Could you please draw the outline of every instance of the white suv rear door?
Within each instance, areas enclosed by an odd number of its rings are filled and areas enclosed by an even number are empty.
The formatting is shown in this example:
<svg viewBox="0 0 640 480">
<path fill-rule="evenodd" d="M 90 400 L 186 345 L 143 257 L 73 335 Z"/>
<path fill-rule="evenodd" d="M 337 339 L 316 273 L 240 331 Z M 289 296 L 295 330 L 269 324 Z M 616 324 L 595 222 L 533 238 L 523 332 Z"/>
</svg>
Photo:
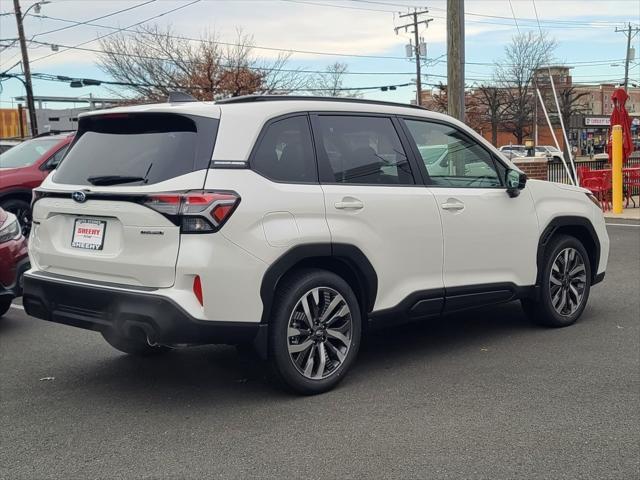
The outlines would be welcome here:
<svg viewBox="0 0 640 480">
<path fill-rule="evenodd" d="M 444 236 L 444 282 L 448 297 L 455 287 L 480 286 L 487 286 L 510 283 L 519 286 L 529 286 L 536 283 L 536 256 L 539 232 L 533 199 L 526 188 L 515 198 L 509 197 L 504 186 L 505 166 L 496 159 L 489 150 L 455 126 L 444 123 L 414 119 L 403 119 L 408 135 L 413 138 L 427 171 L 429 188 L 435 197 L 442 220 Z"/>
<path fill-rule="evenodd" d="M 424 298 L 441 298 L 443 285 L 442 275 L 443 253 L 442 231 L 437 205 L 433 194 L 421 184 L 419 175 L 412 166 L 400 140 L 402 133 L 396 120 L 392 117 L 356 114 L 332 114 L 318 113 L 311 116 L 317 153 L 321 184 L 325 199 L 326 216 L 333 244 L 343 243 L 356 246 L 366 255 L 377 273 L 378 289 L 374 310 L 394 308 L 417 291 Z M 436 300 L 428 305 L 422 313 L 438 313 L 442 303 Z"/>
</svg>

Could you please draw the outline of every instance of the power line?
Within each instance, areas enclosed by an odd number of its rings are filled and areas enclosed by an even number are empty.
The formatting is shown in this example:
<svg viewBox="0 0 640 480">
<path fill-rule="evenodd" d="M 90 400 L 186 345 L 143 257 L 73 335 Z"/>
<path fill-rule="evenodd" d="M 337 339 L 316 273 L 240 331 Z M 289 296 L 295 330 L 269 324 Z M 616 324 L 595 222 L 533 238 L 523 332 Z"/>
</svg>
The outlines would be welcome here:
<svg viewBox="0 0 640 480">
<path fill-rule="evenodd" d="M 63 27 L 43 32 L 37 33 L 31 36 L 31 40 L 39 36 L 50 34 L 55 32 L 59 32 L 65 30 L 76 27 L 76 26 L 87 25 L 94 21 L 106 18 L 138 8 L 158 0 L 148 0 L 144 2 L 124 9 L 123 9 L 85 21 L 72 21 L 73 25 Z M 28 14 L 29 16 L 36 17 L 45 17 L 43 14 L 42 16 L 38 15 Z M 9 44 L 11 45 L 6 46 L 3 50 L 10 48 L 13 44 Z M 7 63 L 11 62 L 15 57 L 14 55 Z M 12 67 L 6 70 L 8 71 L 14 67 Z"/>
<path fill-rule="evenodd" d="M 122 31 L 126 28 L 127 29 L 140 25 L 154 19 L 167 15 L 201 1 L 202 0 L 193 0 L 193 1 L 175 8 L 168 10 L 126 27 L 120 28 L 116 28 L 116 30 L 110 33 L 75 45 L 67 48 L 61 51 L 55 51 L 52 53 L 35 59 L 30 62 L 33 63 L 65 52 L 71 49 L 85 45 Z M 14 65 L 5 70 L 4 69 L 4 74 L 14 68 L 17 64 Z M 10 62 L 14 57 L 8 61 Z"/>
<path fill-rule="evenodd" d="M 603 21 L 601 20 L 589 22 L 570 20 L 562 20 L 549 19 L 541 21 L 544 23 L 561 24 L 577 25 L 592 26 L 596 25 L 606 27 L 614 26 L 620 24 L 620 22 Z M 423 8 L 418 6 L 401 3 L 367 0 L 347 0 L 356 3 L 379 5 L 399 7 L 418 8 Z M 511 18 L 506 16 L 483 14 L 471 12 L 465 12 L 465 16 L 472 16 L 484 18 L 489 18 L 511 20 Z M 518 17 L 517 20 L 528 22 L 533 22 L 537 25 L 538 21 L 534 18 Z M 431 10 L 446 11 L 446 9 L 435 7 L 430 7 Z"/>
<path fill-rule="evenodd" d="M 63 76 L 46 73 L 33 73 L 34 77 L 40 80 L 47 81 L 51 81 L 63 83 L 78 82 L 82 83 L 81 87 L 107 85 L 129 87 L 145 87 L 184 90 L 201 90 L 202 87 L 178 85 L 157 84 L 141 82 L 122 82 L 110 80 L 104 80 Z M 392 90 L 414 85 L 413 81 L 399 84 L 355 87 L 347 87 L 336 89 L 341 91 Z M 19 78 L 23 74 L 0 74 L 0 82 L 12 78 Z M 295 91 L 315 92 L 313 91 L 325 91 L 327 88 L 299 88 Z M 595 82 L 574 82 L 575 85 L 593 85 Z M 608 80 L 603 80 L 599 83 L 615 83 L 620 79 L 610 79 Z M 424 85 L 437 88 L 442 84 L 424 83 Z M 474 84 L 468 84 L 466 88 L 474 88 Z"/>
<path fill-rule="evenodd" d="M 54 44 L 49 42 L 33 41 L 33 43 L 48 46 L 56 45 L 62 48 L 71 49 L 95 53 L 142 59 L 143 60 L 157 60 L 175 63 L 175 59 L 145 55 L 140 55 L 101 49 L 86 47 L 77 47 L 60 44 Z M 272 71 L 307 74 L 326 74 L 327 70 L 307 69 L 291 69 L 255 66 L 246 66 L 247 70 L 263 71 L 267 72 Z M 388 75 L 396 76 L 403 75 L 415 75 L 415 72 L 407 71 L 345 71 L 344 75 L 353 75 L 357 76 L 366 75 L 375 75 L 379 76 Z M 476 65 L 486 65 L 493 66 L 496 65 L 492 63 L 472 62 L 467 62 L 467 64 Z M 446 75 L 436 74 L 428 74 L 427 76 L 438 78 L 446 78 Z M 484 78 L 473 77 L 467 79 L 481 81 L 490 80 L 490 77 Z M 609 64 L 612 60 L 602 60 L 603 64 Z M 221 67 L 233 67 L 233 65 L 222 64 Z M 433 61 L 440 63 L 439 59 Z"/>
<path fill-rule="evenodd" d="M 334 52 L 320 51 L 314 51 L 252 45 L 251 48 L 258 50 L 268 50 L 289 53 L 297 53 L 318 55 L 325 56 L 335 56 L 359 58 L 390 59 L 406 60 L 406 57 L 394 56 L 384 56 L 353 54 L 347 54 Z M 237 47 L 243 45 L 236 43 L 209 40 L 184 36 L 149 32 L 143 32 L 147 35 L 203 43 Z M 577 65 L 590 66 L 605 65 L 614 62 L 624 61 L 624 59 L 604 59 L 600 60 L 581 61 L 568 63 L 563 64 L 567 66 L 579 66 Z M 141 34 L 140 30 L 133 29 L 130 27 L 117 27 L 106 25 L 91 23 L 86 23 L 87 25 L 102 28 L 114 30 L 113 34 L 121 31 Z M 68 49 L 73 49 L 90 51 L 100 53 L 102 50 L 76 48 L 72 46 L 49 42 L 34 41 L 32 43 L 49 46 L 56 46 Z M 34 17 L 50 19 L 56 21 L 75 23 L 79 23 L 71 20 L 43 15 L 34 15 Z M 494 66 L 496 62 L 464 62 L 468 65 Z M 380 72 L 363 72 L 361 73 L 349 72 L 349 74 L 376 74 Z M 383 72 L 380 74 L 393 74 Z M 8 41 L 15 39 L 4 39 Z M 444 63 L 444 61 L 440 61 L 437 63 Z"/>
<path fill-rule="evenodd" d="M 318 2 L 303 0 L 280 0 L 280 1 L 288 3 L 304 4 L 309 5 L 322 6 L 326 6 L 336 8 L 352 10 L 367 11 L 389 13 L 394 14 L 395 12 L 391 10 L 387 10 L 368 8 L 341 5 L 337 4 L 329 4 Z"/>
<path fill-rule="evenodd" d="M 147 0 L 147 1 L 107 14 L 84 21 L 74 22 L 74 25 L 67 26 L 35 34 L 32 38 L 53 33 L 58 32 L 69 29 L 79 26 L 84 25 L 88 25 L 92 22 L 113 16 L 144 6 L 148 4 L 156 2 L 158 0 Z"/>
<path fill-rule="evenodd" d="M 513 6 L 511 0 L 508 0 L 508 1 L 513 18 L 515 24 L 519 35 L 521 35 L 521 32 L 518 23 Z"/>
<path fill-rule="evenodd" d="M 33 43 L 49 46 L 58 46 L 64 48 L 103 54 L 142 59 L 143 60 L 157 60 L 175 63 L 175 59 L 145 55 L 140 55 L 93 48 L 85 47 L 69 46 L 61 44 L 54 44 L 49 42 L 33 41 Z M 299 69 L 289 69 L 270 67 L 250 66 L 246 66 L 247 70 L 268 71 L 274 71 L 296 73 L 301 73 L 326 74 L 327 70 Z M 358 71 L 354 72 L 346 71 L 344 75 L 411 75 L 415 72 L 396 71 L 392 72 L 387 71 L 369 72 L 362 72 Z M 234 67 L 234 65 L 222 64 L 221 67 Z"/>
<path fill-rule="evenodd" d="M 609 22 L 597 21 L 587 22 L 563 20 L 544 20 L 545 28 L 552 28 L 563 29 L 570 28 L 574 29 L 595 28 L 610 28 L 611 26 L 620 25 L 621 22 Z M 337 8 L 388 13 L 397 13 L 393 10 L 387 10 L 323 3 L 315 1 L 301 0 L 280 0 L 289 3 L 296 3 Z M 421 6 L 388 2 L 383 2 L 359 0 L 347 0 L 363 4 L 368 4 L 408 8 L 424 8 Z M 488 15 L 471 12 L 465 12 L 465 16 L 512 21 L 511 17 L 495 15 Z M 511 26 L 509 23 L 468 19 L 465 21 L 474 23 L 506 26 Z M 537 24 L 521 24 L 521 28 L 537 28 Z M 521 22 L 535 22 L 535 19 L 516 17 Z M 446 9 L 434 7 L 429 7 L 433 10 L 446 12 Z M 442 19 L 446 19 L 446 16 L 431 15 L 435 18 Z"/>
<path fill-rule="evenodd" d="M 142 24 L 154 19 L 170 14 L 174 12 L 188 7 L 194 4 L 198 3 L 203 0 L 193 0 L 193 1 L 166 11 L 130 25 L 126 27 L 120 28 L 112 32 L 105 34 L 94 39 L 83 42 L 75 45 L 64 50 L 58 51 L 35 59 L 30 62 L 33 63 L 65 52 L 71 49 L 74 49 L 87 44 L 92 43 L 101 39 L 107 37 L 124 30 L 126 28 L 131 28 Z"/>
<path fill-rule="evenodd" d="M 130 87 L 140 87 L 161 88 L 166 89 L 171 88 L 187 90 L 202 90 L 202 87 L 197 86 L 169 85 L 139 82 L 125 82 L 84 78 L 79 78 L 43 73 L 33 73 L 33 77 L 46 81 L 52 81 L 65 83 L 74 82 L 81 82 L 85 86 L 95 86 L 106 85 Z M 351 91 L 356 90 L 360 91 L 371 90 L 380 90 L 385 91 L 405 87 L 412 86 L 413 82 L 407 82 L 398 84 L 372 86 L 350 87 L 340 88 L 334 89 L 340 91 Z M 294 89 L 298 91 L 312 92 L 319 91 L 326 91 L 326 88 L 305 87 Z M 2 74 L 0 78 L 18 78 L 22 75 L 14 74 Z"/>
<path fill-rule="evenodd" d="M 260 50 L 276 51 L 286 53 L 296 53 L 312 55 L 332 56 L 362 58 L 383 59 L 406 60 L 406 57 L 394 56 L 366 55 L 360 54 L 348 54 L 336 52 L 328 52 L 305 50 L 281 48 L 256 45 L 251 47 Z M 243 46 L 236 43 L 216 41 L 212 41 L 179 35 L 156 34 L 144 32 L 150 35 L 160 35 L 174 39 L 207 43 L 229 46 Z M 87 22 L 86 25 L 102 28 L 135 33 L 140 33 L 140 31 L 131 29 L 130 27 L 123 27 L 123 28 Z M 50 19 L 56 21 L 76 23 L 75 21 L 66 19 L 42 15 L 33 15 L 33 17 Z"/>
</svg>

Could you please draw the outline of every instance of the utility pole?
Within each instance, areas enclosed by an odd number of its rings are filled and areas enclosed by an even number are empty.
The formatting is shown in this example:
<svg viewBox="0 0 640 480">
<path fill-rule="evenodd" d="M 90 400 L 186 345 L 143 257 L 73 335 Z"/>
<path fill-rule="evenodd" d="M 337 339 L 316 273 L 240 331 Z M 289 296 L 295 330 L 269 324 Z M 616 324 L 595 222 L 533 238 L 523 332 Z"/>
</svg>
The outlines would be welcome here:
<svg viewBox="0 0 640 480">
<path fill-rule="evenodd" d="M 22 56 L 22 62 L 25 81 L 25 85 L 27 100 L 27 110 L 28 108 L 32 136 L 36 136 L 38 132 L 37 124 L 37 120 L 33 95 L 32 81 L 25 35 L 23 25 L 23 17 L 20 6 L 19 0 L 14 0 L 14 9 L 17 25 L 18 33 Z"/>
<path fill-rule="evenodd" d="M 414 53 L 416 65 L 416 101 L 417 105 L 422 105 L 422 100 L 421 96 L 422 90 L 421 67 L 421 59 L 419 29 L 419 25 L 424 24 L 427 28 L 429 22 L 433 21 L 432 18 L 425 20 L 419 21 L 419 16 L 428 13 L 427 9 L 420 11 L 415 10 L 412 12 L 398 16 L 401 18 L 408 17 L 413 17 L 413 22 L 408 24 L 402 25 L 394 28 L 396 35 L 400 29 L 405 29 L 406 32 L 409 27 L 413 27 L 414 41 Z"/>
<path fill-rule="evenodd" d="M 465 74 L 464 70 L 465 56 L 464 0 L 447 0 L 447 82 L 448 104 L 448 114 L 459 120 L 464 122 L 465 118 Z"/>
<path fill-rule="evenodd" d="M 616 28 L 615 32 L 622 32 L 626 34 L 627 40 L 627 45 L 625 59 L 625 71 L 624 82 L 623 86 L 626 92 L 628 85 L 628 79 L 629 65 L 631 58 L 631 41 L 640 30 L 640 27 L 632 27 L 631 22 L 626 29 Z"/>
</svg>

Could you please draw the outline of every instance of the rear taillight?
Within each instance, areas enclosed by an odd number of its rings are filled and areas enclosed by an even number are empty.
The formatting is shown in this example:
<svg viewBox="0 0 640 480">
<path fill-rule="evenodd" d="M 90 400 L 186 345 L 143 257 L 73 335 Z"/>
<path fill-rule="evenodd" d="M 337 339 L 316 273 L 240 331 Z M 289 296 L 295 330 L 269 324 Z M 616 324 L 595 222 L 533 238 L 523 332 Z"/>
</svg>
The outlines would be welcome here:
<svg viewBox="0 0 640 480">
<path fill-rule="evenodd" d="M 181 226 L 182 233 L 210 233 L 219 230 L 232 214 L 241 199 L 236 192 L 199 192 L 197 193 L 171 193 L 155 194 L 145 197 L 143 204 L 170 218 L 177 224 Z"/>
</svg>

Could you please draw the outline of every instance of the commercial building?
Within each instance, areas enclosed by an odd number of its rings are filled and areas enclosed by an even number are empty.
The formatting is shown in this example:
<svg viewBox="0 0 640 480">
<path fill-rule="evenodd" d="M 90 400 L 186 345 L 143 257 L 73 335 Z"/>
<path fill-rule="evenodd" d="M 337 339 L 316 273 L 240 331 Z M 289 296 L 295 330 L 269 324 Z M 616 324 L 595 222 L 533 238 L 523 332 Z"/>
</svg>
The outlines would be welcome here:
<svg viewBox="0 0 640 480">
<path fill-rule="evenodd" d="M 36 116 L 39 133 L 50 131 L 68 131 L 77 129 L 78 115 L 85 111 L 111 107 L 131 102 L 122 99 L 91 97 L 69 97 L 47 96 L 34 96 L 36 107 Z M 0 130 L 0 138 L 16 138 L 30 136 L 31 130 L 25 108 L 20 105 L 26 104 L 26 96 L 14 97 L 19 106 L 15 109 L 1 109 L 2 126 Z M 59 104 L 73 104 L 71 108 L 54 109 L 45 107 L 48 103 Z M 20 109 L 22 113 L 22 122 L 19 113 Z"/>
<path fill-rule="evenodd" d="M 605 150 L 610 128 L 609 119 L 614 107 L 611 96 L 617 85 L 611 83 L 587 85 L 573 83 L 571 72 L 572 67 L 561 65 L 542 66 L 534 72 L 533 84 L 539 88 L 561 148 L 565 145 L 550 79 L 553 78 L 553 82 L 563 115 L 570 145 L 576 148 L 579 155 L 586 154 L 589 146 L 593 146 L 593 153 L 600 153 Z M 483 109 L 478 90 L 470 89 L 466 91 L 467 123 L 491 142 L 492 130 L 485 108 Z M 531 86 L 528 91 L 532 106 L 531 125 L 528 131 L 528 137 L 536 139 L 538 145 L 553 145 L 554 141 L 536 94 L 535 87 Z M 632 133 L 638 149 L 640 145 L 640 88 L 631 85 L 627 90 L 629 97 L 625 106 L 633 120 Z M 446 111 L 446 91 L 441 91 L 437 90 L 423 92 L 422 102 L 426 107 L 439 111 Z M 497 135 L 496 146 L 506 145 L 516 143 L 516 137 L 499 125 Z"/>
</svg>

